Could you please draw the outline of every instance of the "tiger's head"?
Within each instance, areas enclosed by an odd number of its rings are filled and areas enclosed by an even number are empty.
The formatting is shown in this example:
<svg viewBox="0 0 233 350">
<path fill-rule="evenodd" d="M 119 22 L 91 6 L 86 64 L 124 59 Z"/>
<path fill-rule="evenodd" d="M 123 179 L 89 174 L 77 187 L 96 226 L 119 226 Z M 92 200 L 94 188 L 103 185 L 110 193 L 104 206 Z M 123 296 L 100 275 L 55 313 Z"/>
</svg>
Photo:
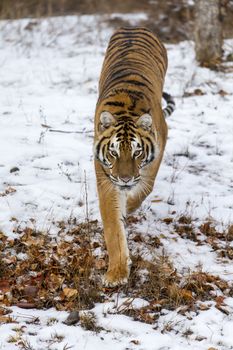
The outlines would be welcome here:
<svg viewBox="0 0 233 350">
<path fill-rule="evenodd" d="M 156 134 L 152 129 L 152 117 L 147 113 L 138 118 L 136 122 L 130 117 L 116 118 L 108 111 L 105 111 L 101 113 L 98 126 L 99 137 L 95 143 L 94 148 L 95 159 L 99 161 L 103 165 L 105 173 L 110 179 L 114 185 L 118 186 L 121 190 L 129 190 L 139 182 L 141 178 L 141 170 L 155 159 L 159 152 L 159 148 Z"/>
</svg>

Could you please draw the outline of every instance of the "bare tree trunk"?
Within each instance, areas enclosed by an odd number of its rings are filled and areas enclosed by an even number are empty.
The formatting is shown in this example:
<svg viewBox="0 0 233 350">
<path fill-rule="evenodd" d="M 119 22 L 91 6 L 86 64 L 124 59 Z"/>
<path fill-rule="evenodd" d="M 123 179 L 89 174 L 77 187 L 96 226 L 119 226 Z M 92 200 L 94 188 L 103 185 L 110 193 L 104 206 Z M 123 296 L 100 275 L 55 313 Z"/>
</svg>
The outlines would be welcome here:
<svg viewBox="0 0 233 350">
<path fill-rule="evenodd" d="M 222 30 L 221 9 L 220 0 L 195 0 L 195 30 L 194 34 L 195 40 L 195 44 L 196 58 L 202 66 L 214 66 L 221 61 L 222 53 Z"/>
</svg>

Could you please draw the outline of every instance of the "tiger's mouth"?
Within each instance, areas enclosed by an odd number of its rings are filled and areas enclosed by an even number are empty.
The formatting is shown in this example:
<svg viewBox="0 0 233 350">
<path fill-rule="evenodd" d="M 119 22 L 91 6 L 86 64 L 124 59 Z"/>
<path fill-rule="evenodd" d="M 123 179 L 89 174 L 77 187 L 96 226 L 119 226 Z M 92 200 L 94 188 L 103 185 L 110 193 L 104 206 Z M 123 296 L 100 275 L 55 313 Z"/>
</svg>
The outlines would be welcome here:
<svg viewBox="0 0 233 350">
<path fill-rule="evenodd" d="M 114 176 L 110 175 L 111 182 L 117 187 L 121 190 L 130 190 L 137 185 L 140 180 L 140 176 L 139 176 L 136 178 L 129 178 L 126 180 L 127 179 L 115 178 Z"/>
<path fill-rule="evenodd" d="M 130 190 L 137 185 L 135 184 L 137 183 L 130 185 L 117 185 L 120 189 L 120 190 L 124 191 L 122 190 Z"/>
</svg>

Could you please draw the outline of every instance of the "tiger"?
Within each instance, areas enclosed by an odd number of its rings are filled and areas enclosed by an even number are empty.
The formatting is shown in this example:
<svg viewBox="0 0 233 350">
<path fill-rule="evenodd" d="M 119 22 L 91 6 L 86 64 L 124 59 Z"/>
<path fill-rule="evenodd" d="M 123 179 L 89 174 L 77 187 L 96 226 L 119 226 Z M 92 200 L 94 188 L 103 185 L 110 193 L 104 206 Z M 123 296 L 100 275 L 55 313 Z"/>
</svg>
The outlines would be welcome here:
<svg viewBox="0 0 233 350">
<path fill-rule="evenodd" d="M 113 287 L 126 284 L 129 278 L 131 261 L 126 237 L 125 220 L 127 216 L 138 208 L 142 202 L 151 192 L 163 155 L 167 138 L 167 125 L 164 119 L 173 112 L 175 105 L 173 98 L 162 90 L 167 66 L 167 54 L 163 43 L 149 29 L 142 27 L 124 27 L 119 29 L 111 36 L 106 52 L 99 80 L 99 93 L 95 111 L 94 142 L 94 158 L 97 188 L 105 240 L 108 256 L 108 268 L 103 280 L 105 287 Z M 166 100 L 167 106 L 162 110 L 162 97 Z"/>
</svg>

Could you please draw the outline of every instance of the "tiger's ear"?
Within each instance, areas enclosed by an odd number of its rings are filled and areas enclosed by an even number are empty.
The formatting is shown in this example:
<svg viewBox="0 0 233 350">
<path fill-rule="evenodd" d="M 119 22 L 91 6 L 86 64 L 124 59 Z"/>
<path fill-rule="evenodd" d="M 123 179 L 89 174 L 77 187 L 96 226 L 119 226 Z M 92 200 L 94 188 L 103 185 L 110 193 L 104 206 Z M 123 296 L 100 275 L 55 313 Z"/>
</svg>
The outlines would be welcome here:
<svg viewBox="0 0 233 350">
<path fill-rule="evenodd" d="M 115 119 L 111 113 L 107 111 L 103 111 L 105 112 L 102 112 L 100 116 L 99 131 L 103 131 L 108 128 L 112 125 L 115 124 Z"/>
<path fill-rule="evenodd" d="M 152 122 L 152 118 L 150 114 L 146 113 L 147 114 L 144 114 L 139 118 L 137 122 L 137 126 L 140 127 L 145 130 L 149 131 L 151 130 Z"/>
</svg>

